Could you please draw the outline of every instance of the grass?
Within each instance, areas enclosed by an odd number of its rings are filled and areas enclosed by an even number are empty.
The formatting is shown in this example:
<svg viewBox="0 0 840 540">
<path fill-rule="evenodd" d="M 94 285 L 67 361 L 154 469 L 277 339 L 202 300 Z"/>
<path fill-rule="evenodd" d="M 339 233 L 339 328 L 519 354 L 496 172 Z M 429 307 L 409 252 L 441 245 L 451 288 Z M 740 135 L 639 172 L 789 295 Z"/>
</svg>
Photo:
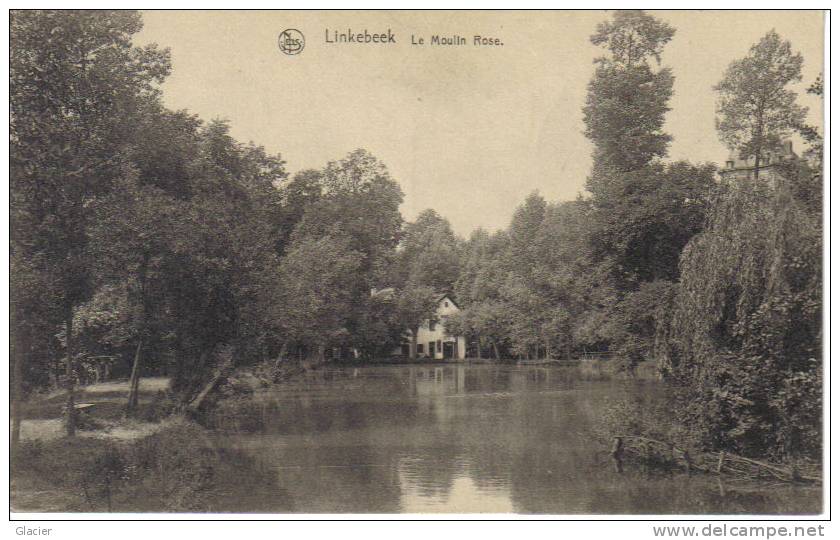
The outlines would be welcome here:
<svg viewBox="0 0 840 540">
<path fill-rule="evenodd" d="M 218 449 L 206 430 L 182 417 L 173 417 L 163 422 L 155 433 L 131 440 L 86 437 L 64 438 L 48 441 L 24 441 L 13 457 L 11 507 L 16 512 L 175 512 L 268 511 L 292 510 L 289 499 L 271 476 L 262 473 L 251 459 L 234 451 Z M 237 508 L 237 500 L 246 501 L 246 494 L 252 506 L 254 499 L 265 501 L 266 508 Z"/>
<path fill-rule="evenodd" d="M 75 401 L 79 403 L 92 403 L 96 405 L 93 413 L 97 418 L 113 420 L 122 416 L 129 392 L 128 380 L 98 383 L 78 388 Z M 60 418 L 67 398 L 66 390 L 61 389 L 49 393 L 34 396 L 22 404 L 22 416 L 24 420 L 31 419 L 47 419 Z M 140 406 L 149 404 L 159 392 L 167 391 L 169 384 L 169 379 L 164 377 L 151 377 L 140 380 Z"/>
</svg>

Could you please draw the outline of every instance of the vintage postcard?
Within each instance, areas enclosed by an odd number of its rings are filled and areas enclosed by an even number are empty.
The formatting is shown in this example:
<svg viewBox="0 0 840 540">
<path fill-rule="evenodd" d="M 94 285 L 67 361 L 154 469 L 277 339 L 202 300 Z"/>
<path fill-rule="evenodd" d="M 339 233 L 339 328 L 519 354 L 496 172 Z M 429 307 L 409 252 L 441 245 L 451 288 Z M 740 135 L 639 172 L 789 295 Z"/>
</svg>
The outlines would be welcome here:
<svg viewBox="0 0 840 540">
<path fill-rule="evenodd" d="M 177 515 L 524 514 L 555 516 L 699 515 L 820 516 L 825 509 L 824 262 L 825 11 L 240 11 L 12 10 L 9 14 L 10 200 L 10 508 L 12 515 L 140 513 Z"/>
</svg>

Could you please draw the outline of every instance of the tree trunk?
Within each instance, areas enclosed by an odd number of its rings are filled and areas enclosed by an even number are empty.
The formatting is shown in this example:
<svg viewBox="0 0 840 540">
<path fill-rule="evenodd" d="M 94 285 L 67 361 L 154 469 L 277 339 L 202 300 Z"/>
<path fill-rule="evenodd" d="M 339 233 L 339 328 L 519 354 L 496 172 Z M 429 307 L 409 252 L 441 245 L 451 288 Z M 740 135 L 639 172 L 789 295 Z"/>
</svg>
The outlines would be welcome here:
<svg viewBox="0 0 840 540">
<path fill-rule="evenodd" d="M 140 372 L 142 368 L 143 346 L 143 337 L 141 335 L 138 341 L 129 383 L 129 394 L 126 407 L 126 411 L 130 414 L 136 411 L 139 400 L 139 388 Z"/>
<path fill-rule="evenodd" d="M 499 352 L 498 347 L 495 341 L 493 341 L 492 344 L 493 349 L 495 357 L 496 360 L 500 360 L 500 356 Z"/>
<path fill-rule="evenodd" d="M 409 353 L 409 358 L 414 361 L 417 357 L 417 347 L 418 333 L 418 329 L 414 329 L 410 332 L 412 333 L 411 337 L 411 341 Z"/>
<path fill-rule="evenodd" d="M 12 396 L 11 409 L 12 407 L 11 444 L 13 453 L 17 448 L 20 438 L 20 432 L 22 413 L 21 409 L 23 398 L 23 379 L 24 347 L 21 345 L 25 345 L 28 351 L 28 335 L 26 335 L 25 324 L 22 328 L 14 332 L 12 341 L 13 345 Z"/>
<path fill-rule="evenodd" d="M 482 354 L 481 339 L 480 335 L 477 335 L 476 337 L 477 355 L 479 360 L 483 359 L 482 358 Z"/>
<path fill-rule="evenodd" d="M 65 406 L 65 423 L 66 433 L 68 437 L 74 437 L 76 431 L 75 386 L 75 367 L 73 345 L 73 308 L 71 307 L 66 317 L 65 323 L 66 341 L 66 354 L 67 358 L 66 369 L 66 380 L 67 398 Z"/>
<path fill-rule="evenodd" d="M 551 348 L 550 341 L 546 338 L 545 345 L 546 360 L 550 360 L 551 358 Z"/>
<path fill-rule="evenodd" d="M 141 314 L 140 333 L 129 382 L 129 394 L 126 409 L 127 413 L 131 414 L 136 411 L 139 400 L 139 383 L 141 375 L 143 356 L 143 345 L 148 329 L 148 312 L 149 314 L 147 283 L 147 275 L 150 256 L 149 252 L 144 252 L 143 257 L 138 273 L 138 279 L 140 287 Z"/>
<path fill-rule="evenodd" d="M 757 186 L 758 183 L 761 152 L 763 150 L 764 134 L 764 119 L 763 115 L 764 109 L 763 104 L 758 107 L 757 114 L 757 128 L 758 138 L 755 150 L 754 171 L 754 179 Z"/>
</svg>

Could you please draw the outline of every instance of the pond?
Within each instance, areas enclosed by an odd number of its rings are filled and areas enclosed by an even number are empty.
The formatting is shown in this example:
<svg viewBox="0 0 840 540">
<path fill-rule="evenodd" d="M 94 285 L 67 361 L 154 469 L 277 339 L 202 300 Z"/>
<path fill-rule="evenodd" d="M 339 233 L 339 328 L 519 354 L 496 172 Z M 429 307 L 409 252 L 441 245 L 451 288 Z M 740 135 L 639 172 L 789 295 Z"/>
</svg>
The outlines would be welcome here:
<svg viewBox="0 0 840 540">
<path fill-rule="evenodd" d="M 262 491 L 249 502 L 247 490 L 238 490 L 236 507 L 275 512 L 334 513 L 431 513 L 672 514 L 807 514 L 821 511 L 821 491 L 813 488 L 727 485 L 707 476 L 648 474 L 629 466 L 622 475 L 613 470 L 606 448 L 593 432 L 608 405 L 620 399 L 662 400 L 662 383 L 588 373 L 576 367 L 439 364 L 328 368 L 314 371 L 257 395 L 252 411 L 242 421 L 228 420 L 217 425 L 218 444 L 249 456 L 261 472 L 277 481 L 276 499 Z"/>
</svg>

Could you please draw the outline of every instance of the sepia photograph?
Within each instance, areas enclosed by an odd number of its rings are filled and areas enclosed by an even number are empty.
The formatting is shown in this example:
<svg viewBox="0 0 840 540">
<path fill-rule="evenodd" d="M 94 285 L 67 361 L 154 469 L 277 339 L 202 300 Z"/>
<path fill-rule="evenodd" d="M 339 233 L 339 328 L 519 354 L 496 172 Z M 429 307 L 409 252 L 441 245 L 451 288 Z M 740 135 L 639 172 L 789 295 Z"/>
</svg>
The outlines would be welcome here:
<svg viewBox="0 0 840 540">
<path fill-rule="evenodd" d="M 163 515 L 164 519 L 216 515 L 458 516 L 790 516 L 809 520 L 828 513 L 826 323 L 825 88 L 829 87 L 825 37 L 829 13 L 821 10 L 15 10 L 9 10 L 9 517 Z M 18 535 L 52 535 L 24 527 Z"/>
</svg>

